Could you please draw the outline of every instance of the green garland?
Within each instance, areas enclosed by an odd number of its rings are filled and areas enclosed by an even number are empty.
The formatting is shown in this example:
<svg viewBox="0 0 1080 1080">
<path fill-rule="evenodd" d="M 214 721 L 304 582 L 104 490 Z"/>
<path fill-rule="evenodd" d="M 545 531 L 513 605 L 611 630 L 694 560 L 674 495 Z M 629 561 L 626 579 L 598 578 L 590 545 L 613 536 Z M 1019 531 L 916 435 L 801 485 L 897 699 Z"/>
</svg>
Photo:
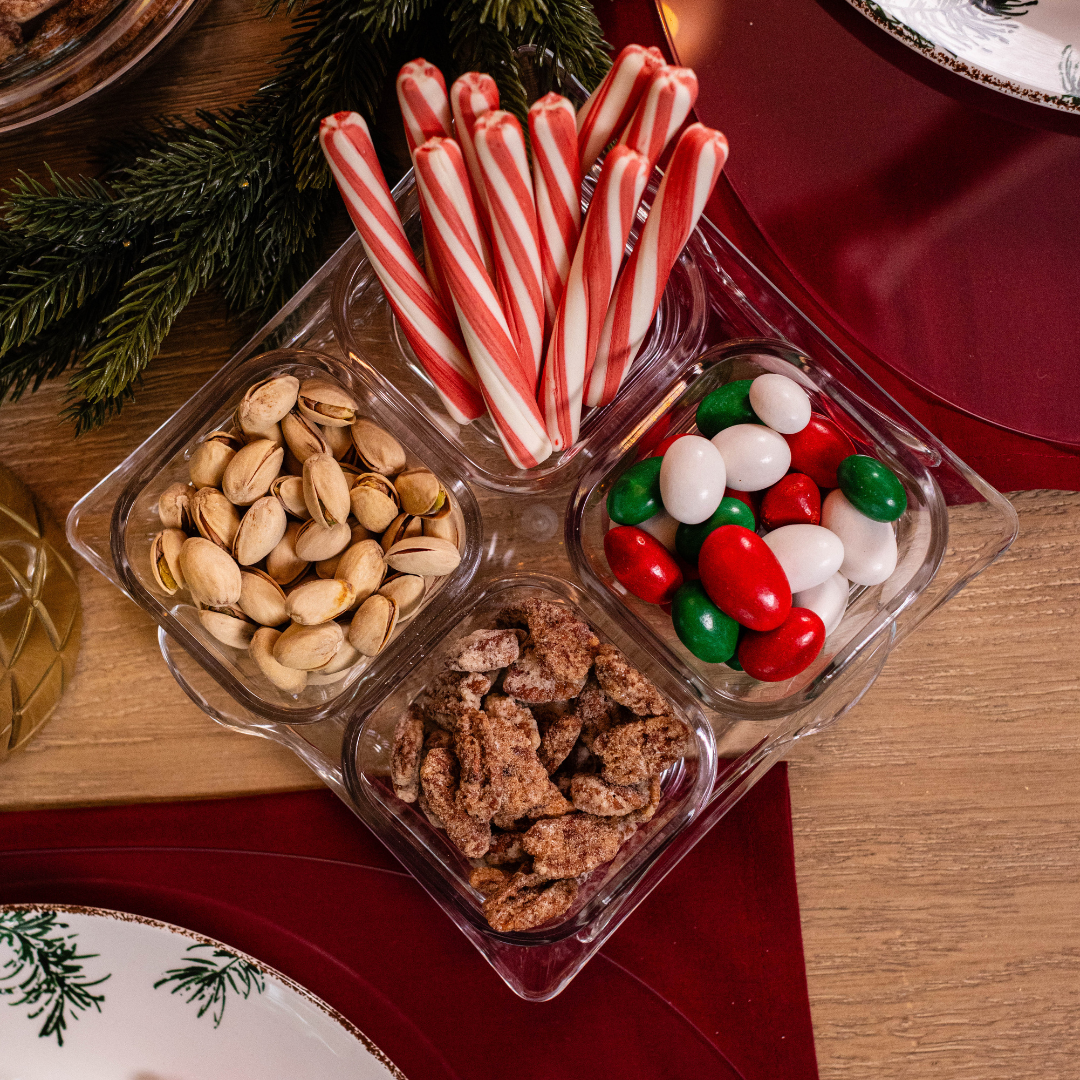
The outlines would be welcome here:
<svg viewBox="0 0 1080 1080">
<path fill-rule="evenodd" d="M 524 43 L 549 51 L 556 65 L 591 88 L 610 65 L 598 22 L 588 0 L 318 0 L 286 3 L 294 28 L 276 77 L 238 109 L 198 113 L 196 122 L 164 121 L 106 147 L 104 172 L 99 179 L 64 178 L 49 170 L 46 183 L 24 175 L 15 179 L 0 212 L 0 403 L 70 370 L 67 415 L 81 434 L 119 413 L 180 313 L 200 289 L 216 285 L 233 311 L 272 312 L 296 291 L 317 265 L 324 228 L 334 204 L 331 179 L 318 147 L 318 120 L 334 110 L 355 109 L 372 122 L 396 65 L 421 53 L 442 64 L 449 78 L 469 69 L 490 72 L 498 82 L 503 105 L 523 119 L 528 95 L 513 50 Z M 268 16 L 280 5 L 271 0 Z"/>
</svg>

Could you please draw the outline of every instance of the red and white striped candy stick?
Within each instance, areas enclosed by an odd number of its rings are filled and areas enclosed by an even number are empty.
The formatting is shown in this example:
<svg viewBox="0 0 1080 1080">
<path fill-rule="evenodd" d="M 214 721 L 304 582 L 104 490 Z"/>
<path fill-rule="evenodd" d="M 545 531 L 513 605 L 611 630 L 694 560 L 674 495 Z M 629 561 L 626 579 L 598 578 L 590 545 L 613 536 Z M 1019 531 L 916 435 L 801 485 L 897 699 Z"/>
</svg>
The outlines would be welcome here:
<svg viewBox="0 0 1080 1080">
<path fill-rule="evenodd" d="M 586 175 L 609 142 L 616 138 L 629 121 L 654 72 L 665 64 L 663 55 L 657 47 L 644 48 L 639 45 L 628 45 L 619 54 L 605 78 L 578 112 L 577 123 L 580 172 Z"/>
<path fill-rule="evenodd" d="M 507 320 L 534 397 L 541 366 L 545 321 L 545 313 L 537 223 L 532 183 L 522 129 L 518 120 L 507 111 L 493 110 L 478 118 L 474 131 L 475 143 L 485 194 L 491 215 L 493 247 L 499 293 Z"/>
<path fill-rule="evenodd" d="M 481 226 L 482 254 L 489 275 L 494 279 L 495 272 L 489 244 L 491 236 L 490 215 L 484 194 L 475 147 L 474 130 L 476 122 L 482 114 L 500 108 L 499 92 L 493 77 L 476 72 L 467 72 L 454 81 L 450 90 L 450 103 L 455 125 L 455 135 L 465 160 L 477 215 Z"/>
<path fill-rule="evenodd" d="M 582 231 L 553 330 L 542 375 L 539 401 L 553 449 L 560 450 L 573 445 L 578 438 L 584 383 L 593 360 L 631 225 L 650 170 L 646 156 L 623 146 L 616 146 L 607 154 Z"/>
<path fill-rule="evenodd" d="M 687 128 L 678 141 L 632 255 L 619 275 L 609 308 L 594 363 L 585 385 L 585 404 L 598 407 L 609 403 L 614 397 L 639 350 L 658 307 L 673 265 L 694 230 L 728 157 L 728 144 L 724 134 L 696 123 Z"/>
<path fill-rule="evenodd" d="M 655 72 L 619 141 L 649 157 L 650 169 L 656 165 L 667 144 L 686 119 L 696 100 L 698 89 L 698 79 L 691 69 L 671 66 L 664 66 Z"/>
<path fill-rule="evenodd" d="M 359 114 L 344 112 L 323 119 L 320 128 L 320 143 L 372 266 L 407 339 L 454 421 L 466 424 L 484 414 L 485 408 L 476 373 L 469 359 L 457 325 L 437 301 L 404 234 L 401 222 L 375 153 L 365 121 Z"/>
<path fill-rule="evenodd" d="M 444 78 L 439 69 L 421 57 L 402 65 L 396 80 L 396 90 L 411 158 L 417 146 L 432 137 L 450 135 L 452 119 Z M 421 216 L 424 238 L 424 266 L 425 272 L 439 301 L 448 312 L 453 312 L 452 300 L 441 269 L 431 252 L 427 237 L 430 231 L 422 205 Z"/>
<path fill-rule="evenodd" d="M 528 115 L 533 157 L 533 177 L 547 329 L 553 326 L 579 237 L 581 214 L 580 193 L 581 181 L 575 116 L 572 104 L 564 97 L 550 92 L 532 105 Z"/>
<path fill-rule="evenodd" d="M 551 446 L 504 315 L 478 249 L 475 212 L 461 150 L 452 138 L 433 138 L 417 149 L 414 159 L 420 197 L 426 201 L 433 226 L 431 242 L 446 273 L 463 334 L 478 373 L 487 405 L 507 454 L 519 468 L 531 468 L 550 456 Z"/>
</svg>

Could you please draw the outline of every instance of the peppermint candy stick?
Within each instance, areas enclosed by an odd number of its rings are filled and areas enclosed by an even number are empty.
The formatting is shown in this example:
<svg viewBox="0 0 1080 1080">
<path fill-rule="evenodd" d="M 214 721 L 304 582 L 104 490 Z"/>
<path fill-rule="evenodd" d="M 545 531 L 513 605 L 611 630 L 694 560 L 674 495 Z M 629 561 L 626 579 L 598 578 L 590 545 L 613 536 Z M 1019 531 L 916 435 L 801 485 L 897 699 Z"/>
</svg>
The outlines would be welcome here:
<svg viewBox="0 0 1080 1080">
<path fill-rule="evenodd" d="M 581 214 L 580 193 L 581 181 L 575 116 L 572 104 L 564 97 L 550 92 L 533 104 L 528 114 L 533 156 L 533 176 L 547 331 L 553 326 L 579 237 Z"/>
<path fill-rule="evenodd" d="M 696 100 L 698 92 L 698 79 L 691 69 L 666 65 L 655 72 L 630 121 L 619 141 L 646 155 L 650 163 L 650 170 L 656 165 L 667 144 L 686 119 Z"/>
<path fill-rule="evenodd" d="M 320 128 L 320 144 L 372 266 L 383 287 L 386 297 L 419 361 L 431 379 L 451 417 L 458 423 L 468 423 L 484 414 L 485 407 L 476 372 L 467 355 L 458 327 L 436 300 L 406 238 L 396 208 L 377 159 L 365 121 L 359 114 L 344 112 L 323 119 Z"/>
<path fill-rule="evenodd" d="M 573 445 L 578 438 L 584 385 L 597 346 L 630 228 L 650 170 L 646 156 L 623 146 L 615 146 L 607 155 L 582 231 L 553 330 L 542 375 L 539 401 L 553 449 L 561 450 Z"/>
<path fill-rule="evenodd" d="M 499 293 L 504 311 L 534 398 L 541 365 L 545 320 L 545 313 L 537 223 L 532 183 L 521 124 L 513 115 L 505 111 L 493 110 L 478 118 L 474 131 L 475 143 L 484 190 L 491 215 L 493 247 Z"/>
<path fill-rule="evenodd" d="M 531 468 L 550 456 L 551 446 L 504 315 L 480 254 L 475 214 L 462 152 L 453 138 L 433 138 L 417 149 L 414 159 L 420 197 L 427 203 L 433 227 L 431 240 L 437 256 L 446 271 L 462 332 L 479 376 L 484 396 L 507 455 L 521 469 Z"/>
<path fill-rule="evenodd" d="M 450 135 L 452 121 L 445 81 L 439 69 L 421 57 L 402 65 L 396 80 L 396 91 L 410 154 L 430 137 Z M 424 239 L 424 269 L 435 294 L 446 311 L 453 312 L 452 299 L 442 271 L 431 252 L 428 240 L 430 225 L 425 219 L 425 210 L 421 204 L 421 217 Z"/>
<path fill-rule="evenodd" d="M 619 134 L 629 121 L 654 72 L 665 65 L 662 53 L 655 47 L 646 48 L 631 44 L 622 50 L 604 79 L 577 114 L 577 137 L 580 159 L 580 172 L 584 175 L 589 171 L 606 146 Z"/>
<path fill-rule="evenodd" d="M 686 129 L 678 141 L 632 255 L 619 276 L 607 314 L 594 364 L 586 381 L 585 402 L 591 406 L 607 405 L 614 397 L 641 347 L 661 300 L 670 272 L 698 221 L 728 158 L 728 143 L 723 134 L 697 122 Z"/>
<path fill-rule="evenodd" d="M 489 244 L 491 233 L 490 215 L 483 189 L 473 135 L 476 122 L 483 113 L 498 109 L 500 104 L 498 87 L 490 76 L 476 72 L 467 72 L 452 83 L 450 91 L 450 102 L 455 125 L 455 135 L 461 149 L 467 168 L 477 215 L 481 228 L 481 253 L 489 276 L 494 280 L 495 270 Z"/>
</svg>

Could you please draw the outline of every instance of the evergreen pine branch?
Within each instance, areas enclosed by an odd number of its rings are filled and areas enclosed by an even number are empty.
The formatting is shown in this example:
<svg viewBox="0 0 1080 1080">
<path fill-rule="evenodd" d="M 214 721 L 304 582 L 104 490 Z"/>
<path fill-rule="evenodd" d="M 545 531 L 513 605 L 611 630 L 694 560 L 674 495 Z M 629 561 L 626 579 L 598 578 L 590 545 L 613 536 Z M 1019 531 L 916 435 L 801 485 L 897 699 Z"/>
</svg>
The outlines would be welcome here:
<svg viewBox="0 0 1080 1080">
<path fill-rule="evenodd" d="M 197 1014 L 199 1018 L 211 1011 L 215 1028 L 219 1026 L 223 1017 L 229 991 L 241 994 L 245 1000 L 254 992 L 261 994 L 265 991 L 265 981 L 259 969 L 248 961 L 225 950 L 206 944 L 189 946 L 189 954 L 199 949 L 212 949 L 212 957 L 192 955 L 187 966 L 168 970 L 154 985 L 155 989 L 175 982 L 170 994 L 187 994 L 186 1003 L 200 1002 Z M 215 961 L 225 959 L 225 964 L 219 966 Z"/>
</svg>

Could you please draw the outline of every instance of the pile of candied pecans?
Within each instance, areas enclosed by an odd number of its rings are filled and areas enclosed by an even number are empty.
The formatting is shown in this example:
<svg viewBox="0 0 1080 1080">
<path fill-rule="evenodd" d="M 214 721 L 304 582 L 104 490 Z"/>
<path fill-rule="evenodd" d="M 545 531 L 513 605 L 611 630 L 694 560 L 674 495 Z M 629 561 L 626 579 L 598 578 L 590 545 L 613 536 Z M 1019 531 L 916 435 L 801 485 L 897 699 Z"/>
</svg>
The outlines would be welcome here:
<svg viewBox="0 0 1080 1080">
<path fill-rule="evenodd" d="M 485 897 L 483 912 L 494 930 L 504 932 L 533 929 L 567 912 L 576 901 L 580 877 L 613 859 L 625 841 L 656 813 L 661 793 L 660 774 L 689 751 L 693 735 L 665 697 L 613 645 L 601 643 L 590 627 L 563 604 L 532 598 L 506 608 L 495 618 L 495 628 L 476 630 L 456 642 L 446 668 L 406 711 L 395 728 L 390 773 L 396 796 L 417 806 L 473 865 L 469 883 Z"/>
</svg>

